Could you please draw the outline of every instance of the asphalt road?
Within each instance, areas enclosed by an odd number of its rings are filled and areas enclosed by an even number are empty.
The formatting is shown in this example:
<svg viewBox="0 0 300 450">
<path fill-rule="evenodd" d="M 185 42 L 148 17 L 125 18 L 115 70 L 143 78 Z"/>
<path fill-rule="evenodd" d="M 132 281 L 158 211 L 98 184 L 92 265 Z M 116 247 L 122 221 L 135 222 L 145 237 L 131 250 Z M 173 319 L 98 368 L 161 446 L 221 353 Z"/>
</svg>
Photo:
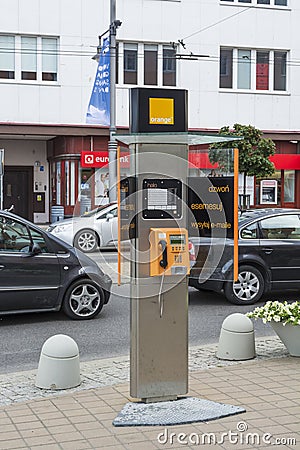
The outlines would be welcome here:
<svg viewBox="0 0 300 450">
<path fill-rule="evenodd" d="M 69 319 L 62 313 L 50 313 L 20 314 L 0 317 L 0 373 L 7 373 L 37 368 L 40 354 L 43 343 L 50 337 L 57 334 L 66 334 L 72 337 L 77 343 L 79 348 L 81 361 L 125 355 L 129 355 L 130 343 L 130 299 L 129 284 L 119 286 L 113 284 L 113 293 L 109 302 L 95 319 L 87 321 L 73 321 Z M 223 320 L 230 314 L 237 312 L 243 313 L 252 310 L 255 306 L 239 306 L 228 303 L 223 295 L 204 291 L 200 292 L 189 287 L 189 346 L 196 346 L 218 342 L 220 332 Z M 280 292 L 265 296 L 256 306 L 262 304 L 268 299 L 289 300 L 299 299 L 299 293 Z M 273 328 L 258 321 L 254 323 L 256 336 L 274 335 Z M 116 263 L 116 252 L 109 251 L 104 253 L 107 263 Z M 92 255 L 92 259 L 99 260 L 99 254 Z"/>
<path fill-rule="evenodd" d="M 129 285 L 115 287 L 115 293 L 97 318 L 89 321 L 72 321 L 65 317 L 63 313 L 45 313 L 4 316 L 0 318 L 0 374 L 37 368 L 41 348 L 46 339 L 56 334 L 66 334 L 74 338 L 79 347 L 81 361 L 124 355 L 128 354 L 130 345 L 129 316 L 130 303 L 129 298 Z M 241 307 L 229 304 L 222 295 L 206 292 L 199 292 L 190 287 L 189 292 L 189 345 L 191 346 L 217 342 L 223 320 L 228 315 L 235 312 L 246 312 L 253 308 L 248 306 Z M 265 325 L 258 321 L 255 326 L 257 336 L 274 335 L 273 331 L 269 325 Z M 272 296 L 272 299 L 294 299 L 296 295 L 280 293 Z M 269 295 L 264 301 L 270 298 Z"/>
</svg>

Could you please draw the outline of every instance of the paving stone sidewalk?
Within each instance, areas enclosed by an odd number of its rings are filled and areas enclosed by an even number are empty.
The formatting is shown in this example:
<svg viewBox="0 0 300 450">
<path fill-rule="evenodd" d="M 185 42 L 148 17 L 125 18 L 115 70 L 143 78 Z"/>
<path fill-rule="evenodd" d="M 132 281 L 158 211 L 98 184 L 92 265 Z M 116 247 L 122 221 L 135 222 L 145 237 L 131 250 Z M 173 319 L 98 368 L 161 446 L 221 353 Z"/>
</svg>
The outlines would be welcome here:
<svg viewBox="0 0 300 450">
<path fill-rule="evenodd" d="M 103 359 L 80 363 L 81 377 L 82 381 L 80 386 L 72 389 L 62 390 L 46 390 L 35 387 L 35 381 L 37 370 L 26 371 L 9 374 L 0 374 L 0 405 L 7 405 L 36 399 L 75 393 L 84 390 L 109 386 L 129 382 L 129 356 L 124 356 L 107 359 Z M 191 347 L 189 351 L 189 368 L 190 372 L 219 367 L 223 367 L 245 363 L 241 361 L 231 361 L 219 360 L 216 356 L 217 344 Z M 288 352 L 278 338 L 273 336 L 269 337 L 256 338 L 256 357 L 253 362 L 260 360 L 275 358 L 280 358 L 288 356 Z"/>
</svg>

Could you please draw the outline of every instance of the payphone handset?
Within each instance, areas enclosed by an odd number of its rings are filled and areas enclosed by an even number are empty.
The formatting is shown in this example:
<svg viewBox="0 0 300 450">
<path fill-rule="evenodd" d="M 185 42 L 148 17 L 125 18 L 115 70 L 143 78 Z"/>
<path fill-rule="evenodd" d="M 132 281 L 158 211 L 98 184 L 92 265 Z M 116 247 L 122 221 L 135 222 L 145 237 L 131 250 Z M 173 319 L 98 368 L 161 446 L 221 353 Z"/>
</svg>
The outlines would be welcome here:
<svg viewBox="0 0 300 450">
<path fill-rule="evenodd" d="M 188 234 L 186 229 L 182 228 L 150 228 L 150 276 L 171 275 L 179 275 L 183 276 L 189 274 L 190 268 L 188 245 Z"/>
</svg>

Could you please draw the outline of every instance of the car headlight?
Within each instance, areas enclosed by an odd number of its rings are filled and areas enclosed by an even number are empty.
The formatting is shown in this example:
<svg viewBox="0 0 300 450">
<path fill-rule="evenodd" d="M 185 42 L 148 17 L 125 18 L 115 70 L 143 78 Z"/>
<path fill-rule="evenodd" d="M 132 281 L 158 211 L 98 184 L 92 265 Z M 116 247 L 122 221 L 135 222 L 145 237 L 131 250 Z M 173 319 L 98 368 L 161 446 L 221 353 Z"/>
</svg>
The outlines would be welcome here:
<svg viewBox="0 0 300 450">
<path fill-rule="evenodd" d="M 68 230 L 73 227 L 73 224 L 62 224 L 54 226 L 54 228 L 52 228 L 51 232 L 54 234 L 64 232 Z"/>
</svg>

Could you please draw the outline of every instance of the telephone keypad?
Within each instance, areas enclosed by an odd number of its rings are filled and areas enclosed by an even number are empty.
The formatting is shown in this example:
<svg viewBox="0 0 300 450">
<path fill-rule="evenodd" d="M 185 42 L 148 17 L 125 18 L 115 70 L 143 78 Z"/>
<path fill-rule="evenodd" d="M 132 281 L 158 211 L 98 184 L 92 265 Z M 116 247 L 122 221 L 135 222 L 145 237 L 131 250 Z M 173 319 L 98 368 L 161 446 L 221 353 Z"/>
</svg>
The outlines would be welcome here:
<svg viewBox="0 0 300 450">
<path fill-rule="evenodd" d="M 185 250 L 185 246 L 183 245 L 179 246 L 172 246 L 172 252 L 184 252 Z"/>
</svg>

